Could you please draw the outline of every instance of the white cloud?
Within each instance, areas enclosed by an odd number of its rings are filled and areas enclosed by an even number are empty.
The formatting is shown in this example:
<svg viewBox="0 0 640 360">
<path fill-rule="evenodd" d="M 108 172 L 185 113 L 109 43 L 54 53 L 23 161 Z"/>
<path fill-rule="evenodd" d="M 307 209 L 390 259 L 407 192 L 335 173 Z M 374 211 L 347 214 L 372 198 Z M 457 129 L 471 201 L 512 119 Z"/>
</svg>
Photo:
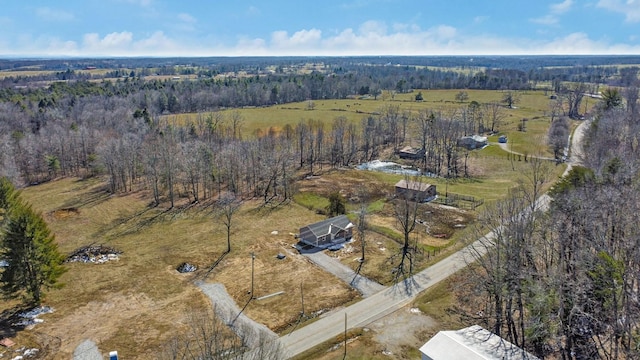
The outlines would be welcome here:
<svg viewBox="0 0 640 360">
<path fill-rule="evenodd" d="M 549 26 L 559 24 L 559 18 L 558 16 L 569 11 L 574 4 L 574 0 L 564 0 L 563 2 L 551 4 L 549 7 L 549 13 L 543 16 L 529 19 L 529 21 L 537 24 Z"/>
<path fill-rule="evenodd" d="M 550 5 L 550 11 L 555 14 L 561 14 L 566 12 L 569 11 L 572 6 L 574 2 L 573 0 L 566 0 L 561 3 L 554 4 Z"/>
<path fill-rule="evenodd" d="M 457 32 L 456 28 L 446 25 L 441 25 L 437 27 L 432 29 L 433 32 L 437 38 L 442 39 L 451 39 L 455 37 L 457 33 Z"/>
<path fill-rule="evenodd" d="M 316 29 L 312 29 L 310 30 L 303 30 L 296 32 L 290 37 L 286 31 L 277 31 L 272 33 L 271 41 L 270 43 L 273 47 L 281 49 L 306 49 L 313 48 L 317 46 L 322 37 L 321 31 Z"/>
<path fill-rule="evenodd" d="M 636 0 L 598 0 L 597 7 L 603 8 L 610 11 L 624 14 L 626 22 L 640 22 L 640 1 Z"/>
<path fill-rule="evenodd" d="M 83 38 L 83 48 L 91 52 L 99 52 L 109 53 L 109 51 L 118 50 L 125 48 L 133 42 L 133 34 L 130 32 L 123 31 L 125 32 L 116 32 L 108 34 L 103 38 L 100 38 L 98 33 L 93 33 L 85 34 Z"/>
<path fill-rule="evenodd" d="M 160 30 L 143 36 L 126 31 L 103 34 L 92 33 L 86 34 L 77 42 L 45 36 L 33 38 L 28 34 L 11 38 L 0 38 L 0 54 L 10 55 L 57 56 L 265 56 L 311 55 L 315 56 L 400 55 L 512 55 L 529 54 L 552 55 L 575 54 L 640 54 L 640 46 L 633 46 L 621 43 L 613 43 L 608 38 L 594 39 L 585 33 L 574 33 L 547 40 L 541 40 L 534 37 L 515 38 L 508 35 L 482 34 L 471 34 L 443 23 L 428 29 L 422 29 L 415 25 L 396 24 L 389 28 L 382 22 L 366 22 L 356 29 L 347 28 L 334 33 L 326 33 L 314 28 L 301 30 L 291 33 L 284 31 L 274 31 L 268 39 L 247 37 L 240 37 L 232 44 L 224 45 L 212 34 L 204 38 L 189 37 L 181 38 L 170 36 Z"/>
<path fill-rule="evenodd" d="M 60 21 L 64 22 L 73 20 L 74 16 L 72 13 L 61 10 L 56 9 L 52 9 L 48 7 L 40 7 L 35 9 L 35 12 L 38 17 L 46 21 Z"/>
<path fill-rule="evenodd" d="M 360 26 L 359 31 L 361 34 L 365 35 L 369 34 L 384 35 L 387 31 L 387 27 L 385 23 L 376 21 L 367 21 Z"/>
</svg>

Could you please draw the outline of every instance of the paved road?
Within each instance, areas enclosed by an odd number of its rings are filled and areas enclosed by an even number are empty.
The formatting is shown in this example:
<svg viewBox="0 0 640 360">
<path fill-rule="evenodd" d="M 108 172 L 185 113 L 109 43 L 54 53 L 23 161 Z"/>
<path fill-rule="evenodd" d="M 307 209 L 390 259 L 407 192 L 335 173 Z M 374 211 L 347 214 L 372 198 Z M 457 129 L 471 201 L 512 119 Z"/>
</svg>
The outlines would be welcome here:
<svg viewBox="0 0 640 360">
<path fill-rule="evenodd" d="M 294 356 L 311 348 L 340 334 L 344 331 L 344 314 L 347 314 L 347 328 L 362 327 L 387 315 L 409 304 L 421 292 L 450 276 L 465 266 L 470 258 L 468 247 L 461 250 L 410 278 L 404 283 L 390 287 L 342 310 L 331 314 L 313 323 L 280 338 L 281 343 L 285 348 L 289 356 Z"/>
<path fill-rule="evenodd" d="M 321 251 L 317 252 L 303 253 L 304 255 L 317 265 L 336 276 L 359 291 L 363 297 L 368 297 L 385 289 L 386 287 L 361 275 L 357 275 L 353 270 L 336 259 Z"/>
<path fill-rule="evenodd" d="M 290 357 L 297 355 L 339 335 L 344 332 L 344 314 L 347 313 L 347 328 L 362 327 L 387 315 L 411 303 L 419 293 L 431 287 L 450 276 L 467 265 L 472 258 L 471 253 L 472 251 L 479 255 L 486 253 L 486 248 L 482 244 L 493 237 L 493 233 L 489 233 L 482 238 L 410 278 L 406 283 L 390 287 L 342 310 L 333 313 L 313 323 L 280 338 L 281 343 Z M 568 168 L 580 161 L 582 154 L 582 139 L 589 123 L 585 121 L 577 128 L 572 137 L 571 141 L 572 155 Z M 546 194 L 537 200 L 537 209 L 547 209 L 550 199 Z"/>
</svg>

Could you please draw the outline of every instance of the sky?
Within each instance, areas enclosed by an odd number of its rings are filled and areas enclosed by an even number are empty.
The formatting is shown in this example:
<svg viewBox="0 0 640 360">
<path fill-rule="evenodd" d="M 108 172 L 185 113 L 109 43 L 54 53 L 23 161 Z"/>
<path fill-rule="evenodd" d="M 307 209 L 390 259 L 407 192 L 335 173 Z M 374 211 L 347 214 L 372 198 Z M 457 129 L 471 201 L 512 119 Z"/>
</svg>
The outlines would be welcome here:
<svg viewBox="0 0 640 360">
<path fill-rule="evenodd" d="M 33 0 L 0 0 L 0 57 L 115 57 L 164 56 L 328 56 L 391 55 L 551 55 L 640 54 L 640 0 L 324 0 L 320 1 L 286 0 L 239 1 L 235 0 L 75 0 L 56 1 Z"/>
</svg>

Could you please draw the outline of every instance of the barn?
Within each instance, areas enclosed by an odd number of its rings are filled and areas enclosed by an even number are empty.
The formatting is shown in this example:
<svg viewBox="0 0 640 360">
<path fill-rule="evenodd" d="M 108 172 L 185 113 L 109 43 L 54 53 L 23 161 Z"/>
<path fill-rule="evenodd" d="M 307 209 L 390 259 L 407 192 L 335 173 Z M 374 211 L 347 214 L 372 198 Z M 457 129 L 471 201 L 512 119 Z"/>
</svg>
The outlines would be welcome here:
<svg viewBox="0 0 640 360">
<path fill-rule="evenodd" d="M 345 215 L 340 215 L 300 228 L 299 241 L 305 244 L 320 248 L 327 248 L 347 241 L 352 238 L 352 229 L 354 226 Z"/>
<path fill-rule="evenodd" d="M 413 201 L 420 202 L 429 201 L 436 197 L 436 186 L 430 184 L 402 179 L 395 184 L 395 193 L 397 197 L 402 198 L 407 198 Z"/>
</svg>

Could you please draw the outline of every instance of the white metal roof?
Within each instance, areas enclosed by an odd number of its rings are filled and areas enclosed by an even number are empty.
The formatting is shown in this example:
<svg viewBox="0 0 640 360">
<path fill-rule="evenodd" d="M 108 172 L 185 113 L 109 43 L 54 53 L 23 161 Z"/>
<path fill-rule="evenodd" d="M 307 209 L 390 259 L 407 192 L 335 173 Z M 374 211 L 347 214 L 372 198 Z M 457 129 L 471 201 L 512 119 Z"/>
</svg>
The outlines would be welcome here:
<svg viewBox="0 0 640 360">
<path fill-rule="evenodd" d="M 478 325 L 476 325 L 456 331 L 440 331 L 431 339 L 420 348 L 423 360 L 495 360 L 539 360 L 538 358 L 525 351 L 496 335 Z"/>
</svg>

